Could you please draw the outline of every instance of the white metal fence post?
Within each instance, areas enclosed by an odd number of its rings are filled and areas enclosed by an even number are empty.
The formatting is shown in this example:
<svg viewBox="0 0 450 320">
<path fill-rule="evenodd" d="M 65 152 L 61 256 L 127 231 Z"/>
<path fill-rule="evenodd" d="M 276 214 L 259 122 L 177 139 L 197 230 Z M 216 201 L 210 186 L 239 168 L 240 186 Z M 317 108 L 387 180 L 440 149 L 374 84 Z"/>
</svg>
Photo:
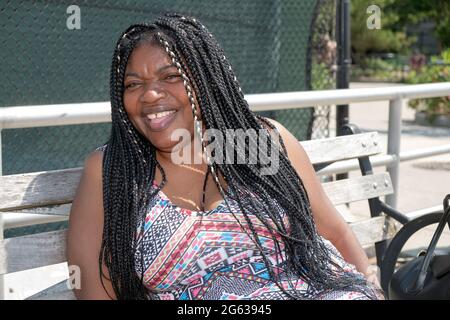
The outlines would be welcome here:
<svg viewBox="0 0 450 320">
<path fill-rule="evenodd" d="M 390 175 L 394 190 L 394 193 L 386 196 L 386 203 L 395 209 L 397 206 L 397 202 L 399 190 L 398 188 L 399 182 L 399 174 L 400 152 L 400 146 L 402 126 L 402 121 L 401 117 L 402 111 L 403 100 L 401 96 L 389 101 L 389 114 L 388 135 L 388 139 L 387 154 L 394 156 L 394 163 L 388 166 L 387 170 Z"/>
</svg>

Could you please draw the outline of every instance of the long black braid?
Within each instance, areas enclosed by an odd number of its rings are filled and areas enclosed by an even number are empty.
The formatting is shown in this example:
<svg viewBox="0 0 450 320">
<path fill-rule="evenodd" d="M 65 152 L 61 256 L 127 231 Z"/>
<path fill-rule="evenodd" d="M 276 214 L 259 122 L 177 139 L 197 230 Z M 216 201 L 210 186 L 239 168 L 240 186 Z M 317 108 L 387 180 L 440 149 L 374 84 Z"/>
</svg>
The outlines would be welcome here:
<svg viewBox="0 0 450 320">
<path fill-rule="evenodd" d="M 334 256 L 319 236 L 315 226 L 307 193 L 301 180 L 287 157 L 283 142 L 277 143 L 269 133 L 276 128 L 265 119 L 254 114 L 249 108 L 232 68 L 223 51 L 210 32 L 196 19 L 175 14 L 168 14 L 159 18 L 152 24 L 138 24 L 130 26 L 120 37 L 113 55 L 110 79 L 110 90 L 112 114 L 112 131 L 103 157 L 104 229 L 99 263 L 100 271 L 103 263 L 107 266 L 114 291 L 118 299 L 152 299 L 156 296 L 143 285 L 143 254 L 140 261 L 141 275 L 137 273 L 135 260 L 137 227 L 144 217 L 151 200 L 166 183 L 166 174 L 156 158 L 156 151 L 147 138 L 141 135 L 131 123 L 123 105 L 124 75 L 128 59 L 132 51 L 143 41 L 153 41 L 165 49 L 183 79 L 193 112 L 196 133 L 202 137 L 201 122 L 205 129 L 217 129 L 224 133 L 224 154 L 246 157 L 253 151 L 248 147 L 254 143 L 252 136 L 241 148 L 230 150 L 225 146 L 235 145 L 233 141 L 227 141 L 226 129 L 256 130 L 259 134 L 267 135 L 266 144 L 257 146 L 270 152 L 258 152 L 258 163 L 216 163 L 207 156 L 208 168 L 207 175 L 211 174 L 217 187 L 233 215 L 260 251 L 271 278 L 288 297 L 299 299 L 311 299 L 335 290 L 362 292 L 370 298 L 376 298 L 375 292 L 362 277 L 351 275 L 334 262 Z M 262 224 L 267 227 L 275 244 L 275 263 L 267 256 L 272 253 L 263 247 L 255 230 L 255 223 Z M 265 165 L 270 162 L 271 152 L 280 150 L 278 169 L 274 174 L 260 174 Z M 228 204 L 224 189 L 218 178 L 220 172 L 228 187 L 227 193 L 235 195 L 240 211 L 236 215 Z M 307 292 L 296 290 L 291 278 L 302 278 L 309 284 Z M 151 193 L 150 184 L 154 179 L 156 167 L 162 174 L 162 184 Z M 202 139 L 202 146 L 206 152 L 208 139 Z M 201 111 L 201 117 L 195 110 L 196 103 Z M 287 288 L 282 283 L 288 282 Z M 256 194 L 256 198 L 249 195 Z"/>
</svg>

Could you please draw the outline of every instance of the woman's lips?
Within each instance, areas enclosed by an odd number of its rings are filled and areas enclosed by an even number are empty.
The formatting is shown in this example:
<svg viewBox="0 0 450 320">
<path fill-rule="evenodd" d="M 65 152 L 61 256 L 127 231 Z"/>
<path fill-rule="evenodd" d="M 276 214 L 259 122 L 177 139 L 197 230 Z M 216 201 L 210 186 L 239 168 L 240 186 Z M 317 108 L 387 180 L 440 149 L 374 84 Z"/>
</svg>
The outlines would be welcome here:
<svg viewBox="0 0 450 320">
<path fill-rule="evenodd" d="M 145 117 L 147 123 L 151 130 L 156 131 L 161 131 L 166 129 L 171 123 L 175 118 L 177 114 L 177 111 L 165 116 L 152 119 L 149 119 L 147 115 L 147 117 Z"/>
</svg>

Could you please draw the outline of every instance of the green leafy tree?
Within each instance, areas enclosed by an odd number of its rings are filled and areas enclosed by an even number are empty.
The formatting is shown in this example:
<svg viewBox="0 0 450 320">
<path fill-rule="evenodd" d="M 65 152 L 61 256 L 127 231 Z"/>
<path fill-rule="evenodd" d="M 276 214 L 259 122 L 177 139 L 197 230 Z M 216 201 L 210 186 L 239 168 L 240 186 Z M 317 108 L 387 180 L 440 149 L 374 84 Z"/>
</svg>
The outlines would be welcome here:
<svg viewBox="0 0 450 320">
<path fill-rule="evenodd" d="M 446 48 L 450 47 L 450 0 L 386 0 L 385 10 L 393 14 L 397 17 L 396 25 L 392 26 L 393 28 L 398 30 L 403 29 L 408 25 L 413 25 L 425 21 L 434 21 L 436 25 L 435 34 L 440 41 L 442 46 Z"/>
<path fill-rule="evenodd" d="M 351 0 L 351 37 L 353 51 L 357 55 L 364 55 L 368 53 L 381 53 L 386 52 L 403 53 L 407 52 L 414 39 L 407 37 L 404 31 L 394 27 L 399 22 L 399 17 L 397 13 L 391 10 L 386 10 L 386 7 L 390 6 L 394 0 Z M 381 18 L 381 28 L 368 28 L 367 21 L 371 19 L 371 13 L 367 13 L 367 8 L 372 5 L 376 5 L 380 8 Z"/>
</svg>

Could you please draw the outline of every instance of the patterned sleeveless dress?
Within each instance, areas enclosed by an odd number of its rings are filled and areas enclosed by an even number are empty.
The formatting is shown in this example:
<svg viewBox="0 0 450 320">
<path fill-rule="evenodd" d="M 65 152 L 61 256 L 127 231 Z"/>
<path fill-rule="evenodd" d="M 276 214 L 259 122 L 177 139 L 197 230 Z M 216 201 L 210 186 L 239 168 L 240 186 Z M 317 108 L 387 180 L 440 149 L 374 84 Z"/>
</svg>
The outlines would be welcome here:
<svg viewBox="0 0 450 320">
<path fill-rule="evenodd" d="M 224 200 L 214 209 L 209 211 L 194 211 L 181 208 L 173 204 L 160 189 L 153 199 L 146 213 L 145 220 L 138 223 L 137 248 L 135 255 L 136 272 L 140 277 L 142 270 L 144 285 L 156 293 L 157 298 L 171 300 L 192 300 L 196 299 L 217 300 L 285 300 L 290 298 L 271 280 L 261 255 L 255 244 L 242 229 L 229 209 Z M 253 216 L 252 220 L 264 251 L 274 265 L 281 266 L 283 259 L 274 255 L 274 243 L 266 227 Z M 317 299 L 341 299 L 350 300 L 367 299 L 361 293 L 340 291 L 313 297 Z M 246 226 L 244 218 L 239 209 L 235 196 L 227 191 L 226 199 L 236 217 Z M 286 279 L 282 281 L 282 286 L 289 291 L 293 284 L 299 290 L 306 292 L 308 285 L 301 279 Z M 338 262 L 346 271 L 362 277 L 352 265 L 346 264 L 341 257 Z M 328 240 L 324 240 L 331 250 L 337 251 Z M 143 271 L 141 267 L 141 254 L 143 254 Z M 156 188 L 157 183 L 153 182 L 152 188 Z M 145 227 L 141 233 L 142 222 Z"/>
</svg>

